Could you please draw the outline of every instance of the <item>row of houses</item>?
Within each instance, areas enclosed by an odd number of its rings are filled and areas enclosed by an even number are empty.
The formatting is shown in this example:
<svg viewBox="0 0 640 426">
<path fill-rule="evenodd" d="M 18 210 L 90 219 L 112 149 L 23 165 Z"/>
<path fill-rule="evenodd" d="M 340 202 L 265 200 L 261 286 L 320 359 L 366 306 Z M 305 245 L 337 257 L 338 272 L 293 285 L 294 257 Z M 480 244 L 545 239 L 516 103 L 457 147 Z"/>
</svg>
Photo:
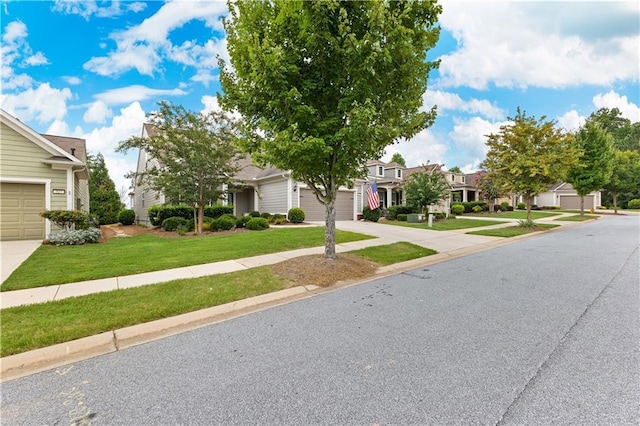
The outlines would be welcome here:
<svg viewBox="0 0 640 426">
<path fill-rule="evenodd" d="M 50 135 L 38 133 L 4 110 L 0 111 L 0 240 L 42 240 L 51 232 L 51 224 L 39 215 L 44 210 L 78 210 L 89 211 L 88 170 L 86 162 L 86 143 L 84 139 Z M 290 172 L 274 168 L 261 169 L 253 165 L 248 157 L 239 163 L 240 169 L 235 178 L 240 191 L 230 193 L 224 203 L 233 204 L 235 215 L 243 215 L 252 211 L 286 214 L 293 206 L 305 210 L 307 221 L 324 221 L 324 207 L 306 185 L 293 179 Z M 402 185 L 412 173 L 424 170 L 423 167 L 404 167 L 394 162 L 372 161 L 367 164 L 367 178 L 354 180 L 352 188 L 340 188 L 336 202 L 336 220 L 356 220 L 361 214 L 366 202 L 366 191 L 373 182 L 377 183 L 378 193 L 382 208 L 406 203 Z M 580 199 L 569 184 L 561 183 L 535 198 L 534 203 L 540 206 L 560 206 L 564 208 L 578 208 Z M 132 192 L 131 206 L 136 212 L 137 222 L 149 225 L 147 210 L 152 204 L 165 204 L 165 197 L 144 185 L 136 184 Z M 479 198 L 475 185 L 476 174 L 443 172 L 452 189 L 451 201 L 473 201 Z M 138 174 L 153 165 L 155 160 L 142 151 L 138 155 L 137 170 Z M 600 192 L 595 192 L 586 197 L 585 206 L 591 208 L 600 204 Z M 142 135 L 147 137 L 151 127 L 144 125 Z M 520 200 L 513 198 L 513 205 Z"/>
</svg>

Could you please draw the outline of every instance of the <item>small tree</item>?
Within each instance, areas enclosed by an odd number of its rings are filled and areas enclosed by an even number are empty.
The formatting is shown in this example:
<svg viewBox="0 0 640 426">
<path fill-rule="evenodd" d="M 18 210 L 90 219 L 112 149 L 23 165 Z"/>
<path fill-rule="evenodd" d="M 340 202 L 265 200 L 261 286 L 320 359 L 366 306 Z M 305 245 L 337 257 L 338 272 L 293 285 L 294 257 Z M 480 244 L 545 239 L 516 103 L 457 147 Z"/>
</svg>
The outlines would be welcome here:
<svg viewBox="0 0 640 426">
<path fill-rule="evenodd" d="M 402 155 L 399 153 L 397 152 L 392 155 L 391 162 L 394 162 L 404 167 L 406 167 L 406 162 Z"/>
<path fill-rule="evenodd" d="M 462 173 L 462 172 L 459 166 L 455 166 L 448 169 L 449 172 L 454 173 Z"/>
<path fill-rule="evenodd" d="M 499 188 L 496 185 L 493 178 L 486 171 L 482 171 L 476 178 L 475 185 L 479 193 L 480 198 L 486 201 L 489 207 L 489 211 L 493 210 L 493 205 L 495 204 L 495 200 L 499 198 L 503 195 Z"/>
<path fill-rule="evenodd" d="M 596 123 L 592 121 L 587 121 L 583 127 L 577 132 L 575 140 L 576 149 L 580 151 L 579 163 L 575 166 L 569 169 L 567 176 L 567 180 L 573 187 L 581 198 L 580 215 L 584 216 L 584 197 L 591 192 L 602 188 L 609 180 L 612 173 L 614 156 L 613 139 L 611 135 L 607 133 Z"/>
<path fill-rule="evenodd" d="M 223 91 L 220 102 L 225 108 L 238 110 L 246 120 L 248 127 L 246 147 L 259 162 L 292 171 L 293 178 L 306 183 L 325 208 L 325 258 L 335 259 L 335 205 L 338 187 L 351 185 L 354 179 L 364 177 L 366 161 L 380 159 L 386 147 L 400 139 L 412 137 L 433 123 L 436 110 L 421 111 L 423 95 L 427 87 L 428 73 L 439 64 L 425 60 L 427 51 L 434 47 L 439 37 L 437 21 L 441 8 L 436 2 L 392 2 L 381 0 L 344 2 L 275 0 L 267 2 L 229 2 L 230 18 L 225 23 L 232 69 L 221 63 L 220 79 Z"/>
<path fill-rule="evenodd" d="M 451 189 L 444 176 L 437 167 L 430 170 L 427 166 L 423 166 L 423 171 L 411 174 L 405 183 L 403 188 L 405 192 L 407 205 L 420 209 L 424 215 L 431 204 L 435 204 L 448 196 Z"/>
<path fill-rule="evenodd" d="M 197 233 L 201 234 L 205 206 L 214 203 L 225 196 L 224 185 L 229 185 L 238 169 L 237 165 L 238 155 L 235 142 L 235 122 L 222 112 L 200 113 L 193 112 L 167 102 L 159 102 L 159 111 L 148 115 L 149 122 L 156 130 L 153 135 L 146 137 L 132 137 L 119 143 L 117 150 L 121 153 L 133 148 L 142 149 L 159 162 L 159 166 L 153 166 L 143 173 L 137 176 L 140 182 L 146 182 L 154 190 L 162 191 L 168 199 L 190 205 L 197 213 Z"/>
<path fill-rule="evenodd" d="M 573 136 L 555 128 L 555 121 L 546 121 L 546 117 L 539 118 L 529 117 L 518 108 L 516 116 L 509 119 L 510 123 L 500 127 L 499 133 L 489 135 L 487 141 L 488 151 L 486 160 L 482 164 L 499 189 L 504 193 L 517 193 L 524 196 L 527 210 L 527 221 L 531 221 L 531 203 L 534 196 L 547 190 L 550 186 L 563 180 L 569 168 L 573 167 L 577 162 L 578 152 L 573 143 Z"/>
<path fill-rule="evenodd" d="M 118 213 L 124 206 L 116 189 L 113 181 L 110 177 L 102 153 L 95 154 L 97 155 L 87 154 L 87 163 L 90 175 L 88 184 L 90 200 L 90 212 L 97 220 L 99 224 L 110 224 L 118 222 Z"/>
<path fill-rule="evenodd" d="M 614 154 L 613 168 L 611 177 L 606 185 L 604 185 L 604 189 L 611 193 L 615 215 L 617 214 L 618 204 L 618 194 L 622 192 L 631 190 L 637 193 L 640 189 L 640 154 L 635 151 L 622 151 L 616 150 Z"/>
</svg>

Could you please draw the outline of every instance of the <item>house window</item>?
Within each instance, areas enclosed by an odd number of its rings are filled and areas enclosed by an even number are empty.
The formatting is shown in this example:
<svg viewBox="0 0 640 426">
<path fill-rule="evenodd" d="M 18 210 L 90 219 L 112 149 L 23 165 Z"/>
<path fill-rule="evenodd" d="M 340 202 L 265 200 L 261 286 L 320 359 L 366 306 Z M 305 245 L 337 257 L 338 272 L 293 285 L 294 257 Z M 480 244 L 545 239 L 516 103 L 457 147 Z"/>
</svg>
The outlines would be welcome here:
<svg viewBox="0 0 640 426">
<path fill-rule="evenodd" d="M 398 179 L 402 179 L 402 171 L 401 169 L 397 169 L 396 172 L 396 176 Z"/>
<path fill-rule="evenodd" d="M 465 183 L 465 176 L 462 176 L 461 179 L 462 179 L 462 183 Z"/>
<path fill-rule="evenodd" d="M 384 176 L 384 170 L 383 166 L 378 166 L 378 176 Z"/>
<path fill-rule="evenodd" d="M 455 180 L 455 175 L 453 174 L 451 174 L 451 181 L 454 182 Z"/>
</svg>

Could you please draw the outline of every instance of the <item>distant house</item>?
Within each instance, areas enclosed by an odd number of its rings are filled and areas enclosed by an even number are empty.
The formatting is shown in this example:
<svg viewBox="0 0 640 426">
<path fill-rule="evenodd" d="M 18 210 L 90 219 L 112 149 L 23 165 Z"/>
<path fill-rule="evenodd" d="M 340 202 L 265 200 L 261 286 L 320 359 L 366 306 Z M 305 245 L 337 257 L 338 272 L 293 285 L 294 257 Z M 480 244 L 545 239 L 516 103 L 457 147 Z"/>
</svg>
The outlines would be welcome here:
<svg viewBox="0 0 640 426">
<path fill-rule="evenodd" d="M 532 204 L 540 207 L 551 206 L 558 207 L 564 209 L 570 209 L 575 210 L 580 209 L 581 198 L 573 187 L 569 183 L 563 182 L 558 184 L 551 186 L 549 190 L 534 197 Z M 594 191 L 584 197 L 584 209 L 596 208 L 602 204 L 601 195 L 601 191 Z M 514 204 L 525 201 L 520 195 L 514 198 Z"/>
<path fill-rule="evenodd" d="M 78 210 L 89 211 L 88 170 L 86 163 L 86 144 L 85 139 L 39 134 L 5 111 L 0 109 L 0 150 L 2 154 L 0 158 L 0 240 L 43 240 L 51 230 L 51 223 L 40 216 L 40 212 L 47 210 Z"/>
</svg>

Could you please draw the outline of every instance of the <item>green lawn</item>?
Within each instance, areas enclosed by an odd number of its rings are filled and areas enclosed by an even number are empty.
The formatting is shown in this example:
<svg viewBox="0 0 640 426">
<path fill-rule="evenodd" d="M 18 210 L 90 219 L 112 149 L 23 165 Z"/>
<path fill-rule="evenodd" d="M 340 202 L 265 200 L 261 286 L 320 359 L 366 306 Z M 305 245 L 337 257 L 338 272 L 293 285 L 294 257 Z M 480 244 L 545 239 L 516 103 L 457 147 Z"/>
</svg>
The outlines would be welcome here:
<svg viewBox="0 0 640 426">
<path fill-rule="evenodd" d="M 370 259 L 371 260 L 382 265 L 388 265 L 414 259 L 429 256 L 437 253 L 437 251 L 406 242 L 398 242 L 388 245 L 371 247 L 349 252 L 349 253 Z"/>
<path fill-rule="evenodd" d="M 512 219 L 526 219 L 526 210 L 516 210 L 509 212 L 502 212 L 494 213 L 496 212 L 487 213 L 489 212 L 477 214 L 473 213 L 465 213 L 466 216 L 487 217 L 497 218 Z M 559 213 L 555 211 L 551 212 L 547 211 L 541 211 L 535 210 L 531 212 L 531 220 L 534 220 L 546 218 L 559 215 Z"/>
<path fill-rule="evenodd" d="M 105 243 L 76 246 L 41 246 L 0 286 L 0 291 L 7 291 L 134 274 L 241 258 L 290 250 L 324 245 L 324 227 L 319 227 L 280 229 L 215 236 L 168 238 L 151 235 L 141 235 L 125 238 L 113 238 Z M 341 243 L 372 238 L 370 236 L 338 230 L 336 234 L 336 242 Z"/>
<path fill-rule="evenodd" d="M 558 221 L 578 221 L 576 222 L 583 221 L 600 218 L 596 215 L 589 215 L 585 214 L 584 216 L 579 215 L 567 216 L 555 219 L 553 220 Z"/>
<path fill-rule="evenodd" d="M 546 229 L 553 228 L 560 226 L 561 225 L 541 224 L 536 224 L 536 228 L 528 228 L 516 226 L 502 228 L 482 230 L 467 232 L 466 234 L 489 236 L 502 237 L 507 238 L 539 231 L 543 230 L 542 228 Z"/>
<path fill-rule="evenodd" d="M 3 309 L 1 313 L 0 332 L 2 336 L 0 343 L 0 356 L 6 356 L 130 326 L 194 311 L 288 288 L 293 284 L 272 272 L 271 268 L 265 266 L 236 272 L 191 279 L 176 280 L 164 283 L 75 297 L 52 302 Z M 436 251 L 407 243 L 390 244 L 349 252 L 381 264 L 388 264 L 430 255 Z"/>
<path fill-rule="evenodd" d="M 435 221 L 433 223 L 433 227 L 429 228 L 427 222 L 420 223 L 416 224 L 403 221 L 384 221 L 379 223 L 391 225 L 409 227 L 424 229 L 429 229 L 437 231 L 445 231 L 470 228 L 487 226 L 500 224 L 501 223 L 507 223 L 504 221 L 495 221 L 475 219 L 456 218 L 454 219 L 447 219 Z"/>
</svg>

